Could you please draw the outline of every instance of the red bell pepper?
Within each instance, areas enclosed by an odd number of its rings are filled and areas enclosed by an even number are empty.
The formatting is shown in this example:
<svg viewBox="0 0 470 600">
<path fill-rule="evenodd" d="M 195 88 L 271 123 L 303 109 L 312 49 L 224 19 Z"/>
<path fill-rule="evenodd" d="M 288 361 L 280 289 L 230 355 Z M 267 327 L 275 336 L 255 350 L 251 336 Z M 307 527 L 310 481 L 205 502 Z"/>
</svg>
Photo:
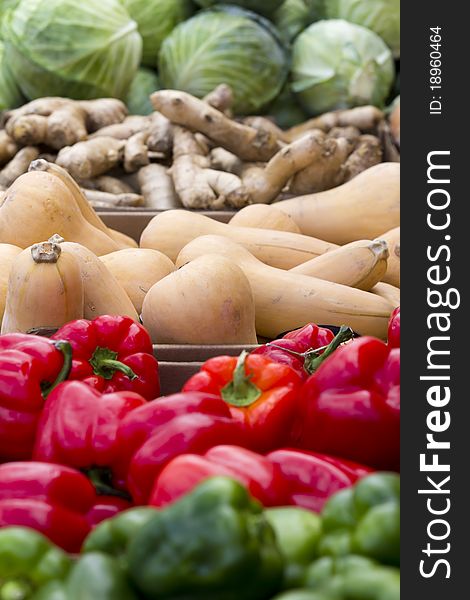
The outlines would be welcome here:
<svg viewBox="0 0 470 600">
<path fill-rule="evenodd" d="M 95 502 L 87 514 L 87 520 L 91 528 L 92 528 L 104 520 L 113 517 L 122 511 L 131 508 L 133 505 L 129 502 L 121 498 L 114 496 L 97 496 Z"/>
<path fill-rule="evenodd" d="M 64 549 L 70 552 L 78 552 L 84 539 L 91 529 L 86 516 L 96 501 L 95 492 L 92 485 L 83 474 L 65 466 L 35 462 L 13 462 L 0 465 L 0 527 L 15 525 L 28 527 L 38 530 Z"/>
<path fill-rule="evenodd" d="M 257 499 L 265 506 L 279 506 L 285 504 L 286 497 L 285 482 L 278 467 L 261 455 L 241 447 L 223 445 L 213 447 L 202 456 L 191 454 L 184 454 L 177 457 L 167 464 L 155 481 L 149 500 L 150 505 L 161 507 L 167 505 L 190 491 L 205 479 L 214 476 L 227 476 L 237 480 L 245 486 L 253 497 Z"/>
<path fill-rule="evenodd" d="M 91 321 L 83 319 L 72 321 L 61 328 L 51 338 L 69 341 L 73 350 L 73 364 L 70 379 L 83 381 L 100 392 L 107 393 L 118 391 L 134 391 L 148 400 L 158 397 L 160 392 L 157 360 L 153 355 L 152 343 L 149 335 L 142 325 L 135 322 L 129 317 L 103 315 Z"/>
<path fill-rule="evenodd" d="M 201 454 L 213 446 L 224 443 L 246 446 L 246 439 L 240 426 L 231 416 L 229 408 L 221 398 L 210 394 L 187 392 L 161 398 L 137 409 L 124 418 L 119 427 L 117 436 L 127 455 L 132 457 L 128 464 L 122 462 L 124 472 L 128 472 L 127 485 L 134 501 L 141 504 L 146 503 L 156 477 L 168 462 L 180 454 L 187 453 Z"/>
<path fill-rule="evenodd" d="M 395 348 L 400 347 L 400 307 L 397 307 L 392 313 L 389 324 L 388 329 L 388 345 Z"/>
<path fill-rule="evenodd" d="M 37 336 L 24 334 L 7 334 L 0 337 L 0 461 L 31 459 L 37 423 L 46 396 L 51 390 L 68 376 L 72 361 L 72 352 L 69 344 L 61 341 L 54 342 Z"/>
<path fill-rule="evenodd" d="M 324 348 L 330 344 L 334 337 L 333 332 L 326 328 L 320 327 L 312 322 L 303 327 L 288 333 L 280 339 L 277 339 L 254 350 L 251 354 L 259 354 L 269 358 L 274 361 L 292 367 L 302 379 L 306 379 L 309 375 L 308 366 L 310 351 Z"/>
<path fill-rule="evenodd" d="M 285 443 L 297 408 L 297 399 L 301 383 L 299 376 L 288 366 L 273 361 L 266 357 L 244 352 L 239 357 L 221 356 L 210 359 L 204 363 L 200 371 L 188 380 L 184 386 L 183 391 L 201 391 L 218 395 L 228 404 L 232 417 L 241 424 L 250 440 L 250 446 L 260 451 L 267 451 Z"/>
<path fill-rule="evenodd" d="M 146 403 L 145 399 L 133 392 L 121 392 L 102 394 L 82 382 L 71 381 L 63 383 L 52 392 L 47 400 L 39 422 L 33 456 L 35 460 L 62 464 L 79 469 L 88 475 L 100 494 L 126 497 L 125 482 L 120 478 L 122 454 L 124 449 L 117 434 L 119 423 L 127 414 Z"/>
<path fill-rule="evenodd" d="M 347 458 L 383 470 L 399 470 L 400 428 L 400 386 L 399 349 L 392 349 L 376 338 L 362 337 L 337 349 L 304 384 L 301 394 L 298 418 L 293 430 L 293 443 L 303 448 Z"/>
<path fill-rule="evenodd" d="M 266 457 L 270 462 L 279 467 L 285 482 L 285 486 L 288 496 L 286 504 L 298 506 L 316 512 L 320 512 L 324 504 L 330 496 L 343 488 L 351 486 L 360 478 L 370 473 L 372 469 L 361 465 L 322 454 L 291 449 L 281 449 L 270 453 Z"/>
</svg>

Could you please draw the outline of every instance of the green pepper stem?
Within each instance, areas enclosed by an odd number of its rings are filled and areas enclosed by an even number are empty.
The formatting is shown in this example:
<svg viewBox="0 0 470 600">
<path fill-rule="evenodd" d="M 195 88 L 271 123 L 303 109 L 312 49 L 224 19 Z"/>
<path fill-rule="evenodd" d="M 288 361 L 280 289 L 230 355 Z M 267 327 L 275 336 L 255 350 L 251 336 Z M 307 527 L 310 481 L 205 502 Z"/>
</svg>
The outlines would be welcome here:
<svg viewBox="0 0 470 600">
<path fill-rule="evenodd" d="M 93 368 L 94 374 L 109 380 L 113 377 L 116 371 L 120 371 L 131 380 L 137 379 L 137 376 L 131 368 L 122 362 L 117 360 L 118 353 L 107 348 L 97 347 L 94 352 L 89 362 Z"/>
<path fill-rule="evenodd" d="M 101 495 L 117 497 L 126 500 L 131 501 L 131 496 L 123 490 L 118 490 L 112 486 L 112 472 L 109 468 L 103 467 L 90 467 L 92 468 L 82 470 L 93 485 L 96 491 L 97 495 Z"/>
<path fill-rule="evenodd" d="M 137 376 L 131 368 L 123 363 L 117 360 L 107 359 L 100 362 L 101 367 L 103 368 L 121 372 L 125 374 L 128 378 L 132 380 L 137 378 Z"/>
<path fill-rule="evenodd" d="M 238 358 L 236 366 L 233 374 L 233 378 L 221 391 L 221 395 L 224 401 L 231 405 L 239 407 L 245 407 L 249 406 L 258 400 L 263 392 L 254 384 L 250 380 L 252 375 L 246 375 L 245 368 L 246 359 L 249 354 L 245 349 Z"/>
<path fill-rule="evenodd" d="M 342 325 L 339 331 L 330 344 L 314 349 L 310 349 L 302 353 L 280 346 L 272 342 L 268 343 L 268 346 L 279 349 L 294 356 L 304 359 L 304 368 L 307 373 L 312 374 L 316 371 L 323 362 L 329 356 L 341 345 L 349 341 L 354 337 L 354 333 L 350 327 Z"/>
<path fill-rule="evenodd" d="M 342 325 L 338 333 L 328 346 L 313 350 L 307 352 L 305 356 L 304 368 L 309 374 L 313 374 L 330 355 L 341 345 L 349 341 L 354 337 L 354 333 L 350 327 Z"/>
<path fill-rule="evenodd" d="M 70 373 L 72 366 L 72 348 L 69 342 L 61 340 L 54 342 L 54 346 L 62 353 L 64 360 L 63 365 L 55 381 L 44 389 L 42 395 L 44 399 L 61 383 L 67 379 Z"/>
</svg>

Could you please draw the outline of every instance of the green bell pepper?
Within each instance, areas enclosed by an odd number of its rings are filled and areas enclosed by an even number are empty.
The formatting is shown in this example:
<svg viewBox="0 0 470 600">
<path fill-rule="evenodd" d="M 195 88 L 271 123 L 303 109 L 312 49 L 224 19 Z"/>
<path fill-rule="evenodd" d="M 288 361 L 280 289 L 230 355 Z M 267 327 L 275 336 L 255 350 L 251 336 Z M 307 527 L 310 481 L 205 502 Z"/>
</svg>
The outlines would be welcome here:
<svg viewBox="0 0 470 600">
<path fill-rule="evenodd" d="M 355 570 L 369 570 L 376 567 L 377 563 L 365 557 L 353 555 L 348 556 L 335 558 L 328 556 L 323 557 L 313 562 L 306 570 L 303 585 L 310 589 L 321 589 L 328 585 L 335 575 L 344 575 Z"/>
<path fill-rule="evenodd" d="M 374 473 L 362 479 L 352 487 L 340 491 L 328 500 L 321 513 L 324 533 L 317 549 L 320 555 L 343 556 L 353 553 L 370 557 L 386 565 L 398 566 L 400 562 L 400 480 L 399 475 L 392 473 Z"/>
<path fill-rule="evenodd" d="M 396 502 L 389 502 L 374 507 L 369 510 L 359 522 L 354 532 L 352 539 L 352 549 L 357 553 L 372 557 L 385 564 L 394 565 L 399 565 L 400 549 L 400 505 Z"/>
<path fill-rule="evenodd" d="M 296 507 L 267 508 L 264 513 L 266 518 L 273 528 L 275 533 L 278 545 L 284 558 L 284 587 L 288 589 L 301 585 L 306 567 L 317 557 L 317 548 L 321 533 L 321 518 L 316 513 Z"/>
<path fill-rule="evenodd" d="M 400 600 L 400 574 L 398 569 L 392 567 L 376 566 L 378 567 L 362 570 L 351 570 L 342 575 L 335 576 L 326 587 L 322 589 L 341 600 Z"/>
<path fill-rule="evenodd" d="M 64 582 L 53 582 L 42 589 L 38 595 L 33 600 L 137 600 L 138 596 L 129 583 L 117 560 L 107 555 L 96 552 L 91 552 L 82 556 L 77 562 Z"/>
<path fill-rule="evenodd" d="M 66 553 L 52 543 L 44 536 L 35 530 L 24 527 L 8 527 L 0 529 L 0 600 L 25 600 L 33 597 L 36 592 L 53 580 L 65 578 L 71 566 L 71 560 Z"/>
<path fill-rule="evenodd" d="M 293 590 L 282 594 L 275 597 L 273 600 L 339 600 L 337 596 L 333 596 L 326 592 L 300 589 L 298 590 Z"/>
<path fill-rule="evenodd" d="M 391 567 L 385 567 L 364 557 L 351 555 L 350 556 L 337 558 L 323 557 L 311 564 L 307 571 L 305 583 L 308 589 L 295 590 L 275 598 L 275 600 L 400 600 L 400 575 L 398 569 Z"/>
<path fill-rule="evenodd" d="M 131 540 L 128 551 L 129 571 L 132 582 L 146 599 L 159 599 L 177 598 L 213 600 L 267 600 L 280 590 L 283 576 L 283 562 L 281 553 L 276 543 L 274 531 L 265 518 L 261 506 L 250 497 L 246 489 L 236 481 L 223 477 L 215 477 L 206 480 L 183 498 L 157 513 Z"/>
<path fill-rule="evenodd" d="M 127 561 L 126 552 L 130 540 L 142 526 L 146 525 L 148 521 L 155 516 L 157 509 L 150 507 L 137 507 L 122 512 L 115 516 L 100 523 L 87 537 L 82 547 L 82 552 L 101 552 L 112 556 L 118 560 L 123 567 L 127 567 Z"/>
</svg>

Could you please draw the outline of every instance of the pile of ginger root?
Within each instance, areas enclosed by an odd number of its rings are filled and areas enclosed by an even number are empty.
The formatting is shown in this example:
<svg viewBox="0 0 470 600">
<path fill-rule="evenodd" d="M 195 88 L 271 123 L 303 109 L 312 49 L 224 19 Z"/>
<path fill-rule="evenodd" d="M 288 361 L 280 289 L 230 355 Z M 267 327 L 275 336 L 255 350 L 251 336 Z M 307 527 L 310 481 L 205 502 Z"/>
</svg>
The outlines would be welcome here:
<svg viewBox="0 0 470 600">
<path fill-rule="evenodd" d="M 64 168 L 79 184 L 91 205 L 96 208 L 140 207 L 159 210 L 181 207 L 206 210 L 238 209 L 253 203 L 268 204 L 285 198 L 327 190 L 351 179 L 366 169 L 383 161 L 399 161 L 399 140 L 395 140 L 384 112 L 375 107 L 366 106 L 326 113 L 288 130 L 282 130 L 269 118 L 261 116 L 234 118 L 232 113 L 233 93 L 224 83 L 203 99 L 175 90 L 161 90 L 152 94 L 151 99 L 155 111 L 147 116 L 129 115 L 126 106 L 120 100 L 108 98 L 84 101 L 53 97 L 34 100 L 17 109 L 3 112 L 0 133 L 0 190 L 8 188 L 16 178 L 25 173 L 33 160 L 43 158 Z"/>
</svg>

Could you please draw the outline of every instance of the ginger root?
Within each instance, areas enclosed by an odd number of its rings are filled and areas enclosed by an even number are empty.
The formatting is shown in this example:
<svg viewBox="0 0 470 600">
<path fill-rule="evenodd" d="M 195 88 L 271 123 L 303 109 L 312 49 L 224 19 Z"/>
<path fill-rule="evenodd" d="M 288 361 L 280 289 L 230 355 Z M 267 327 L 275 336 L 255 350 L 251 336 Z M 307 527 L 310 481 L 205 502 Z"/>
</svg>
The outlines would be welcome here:
<svg viewBox="0 0 470 600">
<path fill-rule="evenodd" d="M 104 174 L 118 164 L 122 160 L 125 145 L 124 141 L 109 137 L 97 137 L 76 144 L 72 146 L 61 149 L 57 157 L 56 163 L 68 171 L 72 177 L 78 180 L 89 179 Z"/>
<path fill-rule="evenodd" d="M 254 162 L 262 162 L 270 159 L 279 149 L 278 139 L 270 131 L 258 130 L 230 119 L 226 115 L 209 105 L 203 100 L 198 99 L 185 92 L 170 90 L 163 90 L 152 93 L 151 98 L 153 106 L 173 123 L 195 132 L 203 133 L 218 145 L 236 154 L 243 160 Z"/>
<path fill-rule="evenodd" d="M 357 146 L 344 163 L 342 167 L 342 179 L 340 183 L 348 181 L 367 169 L 382 162 L 383 155 L 380 140 L 374 136 L 365 134 L 361 136 L 358 141 Z"/>
<path fill-rule="evenodd" d="M 356 146 L 362 133 L 360 131 L 357 127 L 351 126 L 345 127 L 333 127 L 328 133 L 328 137 L 336 139 L 342 138 L 348 143 L 349 147 L 349 151 L 352 152 Z"/>
<path fill-rule="evenodd" d="M 124 152 L 124 170 L 129 173 L 136 172 L 140 168 L 149 164 L 150 161 L 148 153 L 147 141 L 148 137 L 147 131 L 142 131 L 135 134 L 128 139 L 125 145 Z"/>
<path fill-rule="evenodd" d="M 251 116 L 243 119 L 243 123 L 251 127 L 260 131 L 268 131 L 272 133 L 272 135 L 282 142 L 289 143 L 290 140 L 287 137 L 284 131 L 277 126 L 272 120 L 266 117 L 260 116 Z"/>
<path fill-rule="evenodd" d="M 210 159 L 205 155 L 191 132 L 180 127 L 174 127 L 173 164 L 170 170 L 178 197 L 186 208 L 201 209 L 221 209 L 228 206 L 239 208 L 250 203 L 250 197 L 244 188 L 241 179 L 233 174 L 215 170 L 210 168 Z"/>
<path fill-rule="evenodd" d="M 3 165 L 14 157 L 18 151 L 19 147 L 17 143 L 11 138 L 5 130 L 0 130 L 0 165 Z"/>
<path fill-rule="evenodd" d="M 215 147 L 210 152 L 210 157 L 211 167 L 217 170 L 221 170 L 227 172 L 240 176 L 243 168 L 243 162 L 234 154 L 220 147 Z"/>
<path fill-rule="evenodd" d="M 33 115 L 20 115 L 9 119 L 6 123 L 5 130 L 10 137 L 16 142 L 21 145 L 36 145 L 44 143 L 47 137 L 48 117 L 41 115 L 31 114 Z"/>
<path fill-rule="evenodd" d="M 264 167 L 248 165 L 243 171 L 242 180 L 251 197 L 253 203 L 269 203 L 276 199 L 291 177 L 307 168 L 314 167 L 319 161 L 322 165 L 326 158 L 338 152 L 338 141 L 326 137 L 322 132 L 312 131 L 288 145 L 278 152 Z"/>
<path fill-rule="evenodd" d="M 20 150 L 0 172 L 0 189 L 6 189 L 19 177 L 28 171 L 30 163 L 38 158 L 39 154 L 38 148 L 34 147 L 25 147 Z"/>
<path fill-rule="evenodd" d="M 331 138 L 318 131 L 316 135 L 323 136 L 323 140 L 322 151 L 316 160 L 295 175 L 289 187 L 289 193 L 296 195 L 300 195 L 327 190 L 340 184 L 342 179 L 341 168 L 344 162 L 347 158 L 352 148 L 346 139 L 341 137 L 337 138 Z"/>
<path fill-rule="evenodd" d="M 366 133 L 375 131 L 377 126 L 384 118 L 383 112 L 374 106 L 361 106 L 356 108 L 335 111 L 323 114 L 291 128 L 284 133 L 286 139 L 292 141 L 303 135 L 308 131 L 312 129 L 320 129 L 326 133 L 335 127 L 343 127 L 354 126 L 362 132 Z"/>
<path fill-rule="evenodd" d="M 152 164 L 143 167 L 138 171 L 137 178 L 144 200 L 145 207 L 149 208 L 162 209 L 181 208 L 182 206 L 176 193 L 172 178 L 168 172 L 167 167 L 157 164 Z"/>
<path fill-rule="evenodd" d="M 34 115 L 48 116 L 58 109 L 71 102 L 70 99 L 59 97 L 43 97 L 31 101 L 20 107 L 7 112 L 5 116 L 7 120 L 16 117 L 27 115 Z"/>
<path fill-rule="evenodd" d="M 46 136 L 44 142 L 53 149 L 58 150 L 66 146 L 70 146 L 87 138 L 88 132 L 86 126 L 86 114 L 84 110 L 79 104 L 74 102 L 63 106 L 52 113 L 47 119 L 47 123 Z"/>
<path fill-rule="evenodd" d="M 385 120 L 379 124 L 378 129 L 378 135 L 381 141 L 383 151 L 384 161 L 389 162 L 400 162 L 400 153 L 395 144 L 389 125 Z"/>
<path fill-rule="evenodd" d="M 134 189 L 127 183 L 123 180 L 109 175 L 103 175 L 92 179 L 80 181 L 81 187 L 90 190 L 96 190 L 113 194 L 123 194 L 134 193 Z"/>
<path fill-rule="evenodd" d="M 126 140 L 130 138 L 133 135 L 146 129 L 149 125 L 150 120 L 148 116 L 131 115 L 119 123 L 112 124 L 99 129 L 89 136 L 90 139 L 98 137 L 112 137 L 117 139 Z"/>
<path fill-rule="evenodd" d="M 168 119 L 163 115 L 155 111 L 150 118 L 150 122 L 148 126 L 148 132 L 147 145 L 149 150 L 153 152 L 160 152 L 166 157 L 170 156 L 173 148 L 173 134 L 172 125 Z"/>
<path fill-rule="evenodd" d="M 98 98 L 100 99 L 90 100 L 78 101 L 79 106 L 84 109 L 86 116 L 86 124 L 87 130 L 91 133 L 109 125 L 120 123 L 128 116 L 128 110 L 126 106 L 122 101 L 115 98 Z"/>
<path fill-rule="evenodd" d="M 35 145 L 46 144 L 50 147 L 57 150 L 69 146 L 86 139 L 88 134 L 103 126 L 121 122 L 127 114 L 127 109 L 121 101 L 107 98 L 87 101 L 76 101 L 71 99 L 50 97 L 35 100 L 7 113 L 5 129 L 12 139 L 22 145 Z"/>
<path fill-rule="evenodd" d="M 232 117 L 231 109 L 234 101 L 233 89 L 228 84 L 221 84 L 204 97 L 203 101 L 223 113 L 230 118 Z"/>
<path fill-rule="evenodd" d="M 398 102 L 390 115 L 389 119 L 391 134 L 394 141 L 397 147 L 400 148 L 400 102 Z"/>
<path fill-rule="evenodd" d="M 144 202 L 143 196 L 132 193 L 128 193 L 114 194 L 97 190 L 91 190 L 82 188 L 82 191 L 90 204 L 95 208 L 134 207 L 143 206 Z"/>
</svg>

